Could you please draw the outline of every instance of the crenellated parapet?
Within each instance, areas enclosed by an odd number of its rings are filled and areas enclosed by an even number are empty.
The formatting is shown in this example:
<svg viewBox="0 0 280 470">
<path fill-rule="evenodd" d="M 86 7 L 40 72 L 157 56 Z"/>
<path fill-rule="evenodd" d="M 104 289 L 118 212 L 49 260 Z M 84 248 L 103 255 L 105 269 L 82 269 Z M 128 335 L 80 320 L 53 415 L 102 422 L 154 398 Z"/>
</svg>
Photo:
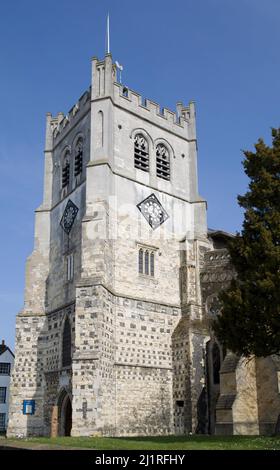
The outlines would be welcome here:
<svg viewBox="0 0 280 470">
<path fill-rule="evenodd" d="M 157 103 L 149 99 L 145 98 L 140 94 L 119 83 L 114 83 L 114 97 L 116 104 L 128 109 L 133 112 L 135 112 L 142 117 L 148 119 L 157 120 L 158 125 L 169 125 L 177 127 L 179 129 L 183 129 L 188 130 L 190 125 L 195 117 L 195 113 L 194 102 L 190 102 L 188 106 L 184 106 L 181 102 L 177 103 L 177 107 L 176 112 L 164 107 Z"/>
<path fill-rule="evenodd" d="M 51 116 L 50 123 L 54 141 L 54 146 L 59 141 L 64 138 L 69 129 L 76 125 L 77 121 L 83 117 L 90 109 L 90 87 L 78 100 L 70 109 L 67 114 L 60 112 L 54 117 Z"/>
<path fill-rule="evenodd" d="M 111 54 L 107 54 L 104 60 L 99 60 L 95 56 L 92 60 L 92 101 L 97 101 L 101 99 L 108 98 L 117 106 L 141 118 L 152 122 L 159 126 L 171 131 L 188 140 L 196 140 L 195 123 L 195 105 L 192 100 L 186 107 L 182 102 L 177 102 L 176 111 L 168 109 L 153 101 L 144 97 L 140 94 L 117 81 L 116 65 L 113 62 Z"/>
</svg>

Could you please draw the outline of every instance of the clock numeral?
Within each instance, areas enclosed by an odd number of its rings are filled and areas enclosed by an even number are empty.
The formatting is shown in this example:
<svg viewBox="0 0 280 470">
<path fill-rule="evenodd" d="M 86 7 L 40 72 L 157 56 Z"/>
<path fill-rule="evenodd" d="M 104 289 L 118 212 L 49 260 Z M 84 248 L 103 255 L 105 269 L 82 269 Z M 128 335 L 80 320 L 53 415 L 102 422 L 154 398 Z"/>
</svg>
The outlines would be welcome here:
<svg viewBox="0 0 280 470">
<path fill-rule="evenodd" d="M 152 194 L 136 206 L 145 218 L 153 230 L 160 226 L 164 222 L 169 218 L 169 216 L 155 195 L 156 194 Z"/>
</svg>

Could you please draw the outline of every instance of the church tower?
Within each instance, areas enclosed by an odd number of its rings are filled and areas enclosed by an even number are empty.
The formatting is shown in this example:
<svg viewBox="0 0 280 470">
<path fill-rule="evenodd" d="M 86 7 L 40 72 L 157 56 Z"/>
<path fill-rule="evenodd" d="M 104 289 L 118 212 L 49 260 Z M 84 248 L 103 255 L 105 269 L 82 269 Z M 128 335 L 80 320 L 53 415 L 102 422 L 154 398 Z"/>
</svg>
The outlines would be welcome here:
<svg viewBox="0 0 280 470">
<path fill-rule="evenodd" d="M 92 84 L 67 114 L 47 115 L 46 128 L 44 198 L 35 215 L 35 248 L 27 263 L 24 307 L 17 317 L 16 342 L 16 360 L 12 379 L 9 435 L 124 435 L 165 434 L 195 430 L 196 412 L 194 408 L 201 386 L 201 357 L 195 357 L 197 367 L 193 365 L 193 348 L 203 343 L 203 334 L 197 325 L 202 316 L 199 282 L 199 262 L 207 247 L 206 202 L 199 196 L 197 178 L 197 146 L 194 102 L 190 102 L 188 106 L 178 103 L 176 113 L 164 108 L 117 82 L 116 67 L 108 53 L 102 61 L 92 58 Z M 186 389 L 186 376 L 190 387 Z"/>
</svg>

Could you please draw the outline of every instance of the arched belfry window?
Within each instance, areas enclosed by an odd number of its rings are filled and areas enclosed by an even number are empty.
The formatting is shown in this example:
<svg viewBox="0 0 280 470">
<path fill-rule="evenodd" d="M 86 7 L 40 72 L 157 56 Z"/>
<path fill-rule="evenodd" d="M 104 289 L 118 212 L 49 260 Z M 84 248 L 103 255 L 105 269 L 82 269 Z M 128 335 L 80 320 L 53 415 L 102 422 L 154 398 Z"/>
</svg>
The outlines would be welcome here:
<svg viewBox="0 0 280 470">
<path fill-rule="evenodd" d="M 76 144 L 75 149 L 75 156 L 74 173 L 75 177 L 82 173 L 83 167 L 83 142 L 82 138 L 79 138 Z"/>
<path fill-rule="evenodd" d="M 212 349 L 212 354 L 213 374 L 213 383 L 215 384 L 219 384 L 220 382 L 220 370 L 221 364 L 220 353 L 220 349 L 217 343 L 215 342 Z"/>
<path fill-rule="evenodd" d="M 170 157 L 169 152 L 166 146 L 165 145 L 161 143 L 157 145 L 156 150 L 156 172 L 157 176 L 166 180 L 170 180 Z"/>
<path fill-rule="evenodd" d="M 62 188 L 66 188 L 69 184 L 70 180 L 70 154 L 69 150 L 67 150 L 64 156 L 62 164 L 62 180 L 61 182 Z"/>
<path fill-rule="evenodd" d="M 148 143 L 146 139 L 143 135 L 144 134 L 136 134 L 134 140 L 134 164 L 135 168 L 137 168 L 147 172 L 149 171 L 149 150 Z"/>
<path fill-rule="evenodd" d="M 71 326 L 68 318 L 66 318 L 64 325 L 62 341 L 62 367 L 65 367 L 71 365 Z"/>
</svg>

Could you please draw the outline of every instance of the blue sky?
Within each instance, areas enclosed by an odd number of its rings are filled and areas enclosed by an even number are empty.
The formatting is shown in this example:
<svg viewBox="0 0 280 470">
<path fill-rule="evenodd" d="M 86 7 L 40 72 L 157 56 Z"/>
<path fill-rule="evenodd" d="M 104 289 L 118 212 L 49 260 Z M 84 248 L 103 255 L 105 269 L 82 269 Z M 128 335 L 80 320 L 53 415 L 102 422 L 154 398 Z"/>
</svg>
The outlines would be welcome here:
<svg viewBox="0 0 280 470">
<path fill-rule="evenodd" d="M 279 55 L 280 33 L 280 0 L 142 0 L 138 2 L 131 0 L 2 0 L 0 7 L 0 101 L 2 110 L 0 116 L 0 199 L 1 217 L 0 246 L 1 253 L 0 276 L 0 336 L 13 346 L 15 317 L 23 303 L 25 261 L 33 247 L 34 209 L 40 205 L 42 197 L 44 131 L 46 112 L 68 111 L 90 83 L 90 59 L 93 55 L 104 56 L 106 15 L 110 10 L 111 20 L 111 46 L 113 58 L 124 65 L 123 81 L 131 88 L 173 110 L 177 100 L 195 100 L 197 109 L 198 155 L 200 193 L 208 200 L 208 223 L 210 228 L 219 228 L 233 232 L 241 228 L 242 214 L 235 197 L 246 190 L 247 181 L 243 173 L 241 149 L 251 148 L 260 135 L 270 143 L 270 127 L 279 127 L 280 93 L 280 64 Z"/>
</svg>

